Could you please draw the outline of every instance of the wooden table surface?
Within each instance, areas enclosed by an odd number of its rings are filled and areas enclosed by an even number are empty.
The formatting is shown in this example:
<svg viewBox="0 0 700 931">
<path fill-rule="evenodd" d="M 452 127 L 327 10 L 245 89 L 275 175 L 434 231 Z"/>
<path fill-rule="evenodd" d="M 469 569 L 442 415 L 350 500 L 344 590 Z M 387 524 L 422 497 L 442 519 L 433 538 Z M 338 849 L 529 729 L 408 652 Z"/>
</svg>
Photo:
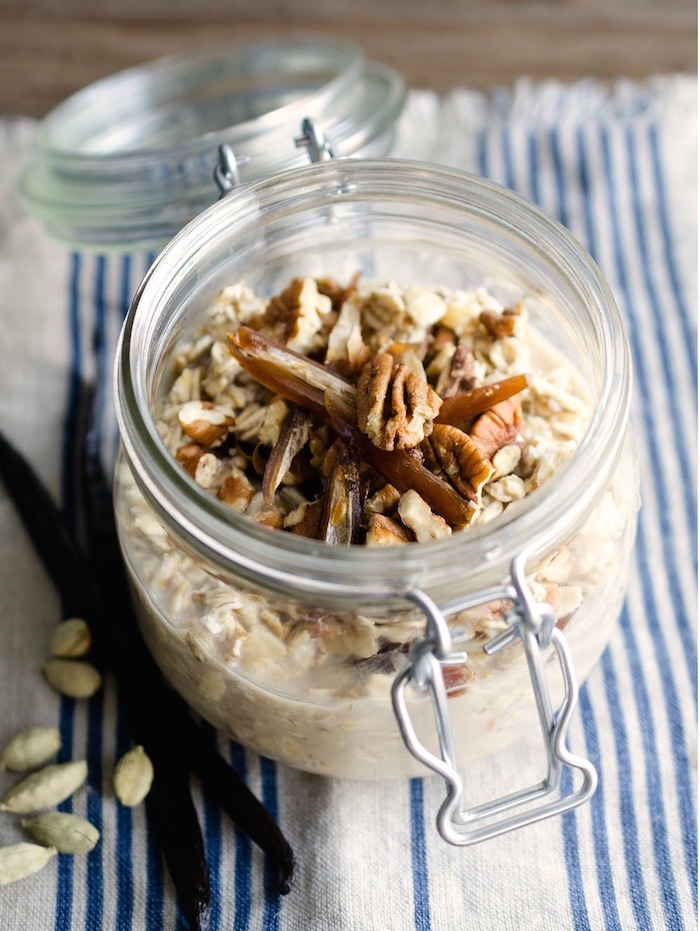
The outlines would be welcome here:
<svg viewBox="0 0 700 931">
<path fill-rule="evenodd" d="M 444 92 L 455 86 L 488 87 L 512 83 L 518 77 L 574 79 L 590 75 L 606 80 L 622 76 L 638 79 L 655 73 L 696 71 L 696 0 L 508 0 L 237 0 L 27 0 L 0 0 L 0 114 L 42 115 L 70 93 L 103 76 L 163 54 L 235 40 L 246 41 L 289 33 L 340 35 L 358 42 L 368 56 L 396 67 L 413 87 L 425 87 Z"/>
</svg>

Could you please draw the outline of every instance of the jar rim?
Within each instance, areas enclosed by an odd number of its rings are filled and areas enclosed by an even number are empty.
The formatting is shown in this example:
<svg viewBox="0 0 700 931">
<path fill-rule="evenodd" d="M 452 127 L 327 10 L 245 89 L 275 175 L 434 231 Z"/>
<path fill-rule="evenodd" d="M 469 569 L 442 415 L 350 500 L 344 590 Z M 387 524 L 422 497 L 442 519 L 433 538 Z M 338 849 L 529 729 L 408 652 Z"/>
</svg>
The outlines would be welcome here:
<svg viewBox="0 0 700 931">
<path fill-rule="evenodd" d="M 218 196 L 213 180 L 219 144 L 227 143 L 236 155 L 243 183 L 305 164 L 305 154 L 293 145 L 304 117 L 315 119 L 344 155 L 387 154 L 394 137 L 394 128 L 405 102 L 406 89 L 402 77 L 393 69 L 365 59 L 359 46 L 342 38 L 291 36 L 252 43 L 236 43 L 171 55 L 113 74 L 77 92 L 52 110 L 41 123 L 35 151 L 21 172 L 17 191 L 26 210 L 44 222 L 57 237 L 87 248 L 161 247 Z"/>
<path fill-rule="evenodd" d="M 124 324 L 117 353 L 115 384 L 117 416 L 125 451 L 138 485 L 161 517 L 186 537 L 188 547 L 226 573 L 230 568 L 257 583 L 283 592 L 291 589 L 308 596 L 331 594 L 342 599 L 361 600 L 395 595 L 417 581 L 431 592 L 469 567 L 485 567 L 501 579 L 516 556 L 526 549 L 533 559 L 557 545 L 590 512 L 621 450 L 629 409 L 631 389 L 631 364 L 628 344 L 614 298 L 592 258 L 563 226 L 515 193 L 492 182 L 458 170 L 415 161 L 341 159 L 291 171 L 238 189 L 194 220 L 162 252 L 140 286 Z M 304 191 L 338 197 L 364 186 L 389 195 L 432 198 L 516 229 L 529 229 L 528 246 L 547 256 L 574 284 L 597 327 L 604 361 L 599 396 L 584 438 L 565 463 L 513 513 L 443 539 L 399 548 L 337 547 L 289 534 L 273 533 L 229 509 L 198 486 L 179 467 L 158 436 L 147 395 L 144 349 L 178 277 L 221 232 L 251 211 L 260 218 L 273 203 L 303 204 Z"/>
</svg>

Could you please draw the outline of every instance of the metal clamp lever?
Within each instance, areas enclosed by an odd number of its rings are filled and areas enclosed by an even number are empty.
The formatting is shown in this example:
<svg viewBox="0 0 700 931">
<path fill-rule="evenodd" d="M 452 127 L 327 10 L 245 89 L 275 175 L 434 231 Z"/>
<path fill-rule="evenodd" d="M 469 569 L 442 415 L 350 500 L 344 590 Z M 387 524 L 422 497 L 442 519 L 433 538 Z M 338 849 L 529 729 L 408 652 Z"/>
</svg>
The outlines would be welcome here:
<svg viewBox="0 0 700 931">
<path fill-rule="evenodd" d="M 405 595 L 426 614 L 426 634 L 414 643 L 407 665 L 398 674 L 392 686 L 393 707 L 406 747 L 416 758 L 445 779 L 448 794 L 437 815 L 437 830 L 447 842 L 459 846 L 470 845 L 569 810 L 587 801 L 597 788 L 597 773 L 590 761 L 574 755 L 566 747 L 566 736 L 578 696 L 578 687 L 572 659 L 565 637 L 555 625 L 551 607 L 535 601 L 526 583 L 525 570 L 526 555 L 522 554 L 512 562 L 510 582 L 453 601 L 440 608 L 421 591 L 412 590 Z M 447 623 L 447 616 L 502 599 L 510 601 L 513 606 L 506 616 L 509 628 L 484 646 L 485 653 L 492 655 L 519 639 L 523 646 L 537 706 L 547 759 L 547 773 L 542 782 L 470 808 L 464 805 L 464 786 L 457 767 L 454 739 L 442 666 L 465 663 L 465 654 L 451 652 L 453 635 Z M 406 703 L 406 689 L 410 682 L 430 695 L 440 750 L 440 757 L 429 751 L 418 739 Z M 554 711 L 544 672 L 543 651 L 551 646 L 555 650 L 564 683 L 564 697 L 560 707 Z M 579 788 L 564 797 L 559 794 L 563 765 L 578 770 L 583 776 Z"/>
</svg>

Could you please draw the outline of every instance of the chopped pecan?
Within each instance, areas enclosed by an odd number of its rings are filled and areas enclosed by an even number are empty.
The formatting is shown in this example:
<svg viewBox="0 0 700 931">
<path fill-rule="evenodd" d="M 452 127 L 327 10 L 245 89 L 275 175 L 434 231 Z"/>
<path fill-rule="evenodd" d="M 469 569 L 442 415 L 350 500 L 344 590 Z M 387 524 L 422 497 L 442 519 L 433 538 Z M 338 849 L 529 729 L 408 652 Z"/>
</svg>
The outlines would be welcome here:
<svg viewBox="0 0 700 931">
<path fill-rule="evenodd" d="M 379 514 L 383 514 L 394 509 L 397 505 L 400 498 L 400 493 L 392 484 L 385 484 L 374 494 L 368 500 L 366 506 L 367 511 Z"/>
<path fill-rule="evenodd" d="M 359 279 L 361 274 L 359 270 L 354 273 L 347 286 L 342 286 L 333 278 L 327 277 L 316 279 L 316 283 L 319 293 L 328 297 L 332 303 L 332 307 L 334 311 L 340 311 L 344 303 L 356 292 Z"/>
<path fill-rule="evenodd" d="M 284 528 L 297 535 L 309 538 L 316 538 L 318 537 L 322 508 L 322 500 L 303 503 L 293 511 L 289 512 L 284 520 Z"/>
<path fill-rule="evenodd" d="M 329 333 L 325 363 L 344 375 L 354 376 L 358 373 L 369 358 L 370 350 L 362 339 L 360 312 L 357 304 L 349 303 L 343 306 L 332 329 Z"/>
<path fill-rule="evenodd" d="M 397 364 L 389 353 L 381 353 L 374 357 L 363 369 L 357 385 L 357 422 L 360 430 L 368 436 L 374 445 L 383 450 L 405 449 L 418 445 L 430 431 L 433 420 L 440 408 L 440 400 L 431 387 L 403 364 Z"/>
<path fill-rule="evenodd" d="M 458 666 L 443 666 L 442 672 L 448 698 L 455 698 L 467 692 L 468 684 L 476 678 L 476 674 L 473 668 L 469 665 L 462 665 Z"/>
<path fill-rule="evenodd" d="M 426 542 L 451 535 L 451 529 L 444 519 L 432 511 L 424 499 L 415 490 L 410 490 L 402 495 L 398 507 L 399 515 L 404 525 L 414 532 L 418 542 Z"/>
<path fill-rule="evenodd" d="M 512 397 L 498 403 L 478 417 L 472 426 L 469 434 L 472 440 L 479 448 L 484 456 L 490 460 L 499 449 L 511 443 L 517 435 L 521 421 L 521 408 L 518 400 Z"/>
<path fill-rule="evenodd" d="M 367 546 L 380 547 L 406 544 L 413 538 L 401 524 L 385 515 L 377 513 L 371 513 L 369 521 L 368 530 L 365 542 Z"/>
<path fill-rule="evenodd" d="M 319 348 L 317 335 L 322 325 L 323 319 L 332 309 L 331 299 L 319 291 L 313 278 L 294 278 L 282 292 L 269 300 L 261 322 L 262 327 L 272 336 L 288 345 L 291 349 L 302 352 L 310 352 Z"/>
<path fill-rule="evenodd" d="M 245 511 L 253 496 L 254 492 L 253 486 L 245 474 L 240 469 L 233 469 L 231 473 L 224 479 L 219 490 L 219 498 L 225 503 L 237 511 L 241 512 Z"/>
<path fill-rule="evenodd" d="M 183 432 L 194 441 L 204 447 L 209 447 L 226 436 L 235 420 L 229 414 L 208 401 L 194 400 L 183 404 L 178 411 L 178 419 Z"/>
<path fill-rule="evenodd" d="M 479 318 L 480 323 L 484 326 L 489 335 L 494 339 L 499 339 L 515 335 L 520 313 L 520 308 L 519 306 L 514 309 L 506 309 L 501 313 L 491 310 L 485 310 L 480 313 Z"/>
<path fill-rule="evenodd" d="M 284 523 L 284 513 L 279 509 L 265 509 L 250 515 L 251 518 L 260 525 L 267 528 L 279 530 L 283 529 Z"/>
<path fill-rule="evenodd" d="M 436 424 L 429 439 L 430 444 L 439 463 L 452 484 L 464 497 L 471 501 L 476 501 L 483 486 L 494 472 L 490 462 L 472 439 L 458 428 L 442 424 Z"/>
<path fill-rule="evenodd" d="M 185 470 L 194 478 L 199 460 L 204 453 L 203 447 L 195 443 L 191 443 L 180 446 L 176 451 L 176 458 L 182 465 Z"/>
</svg>

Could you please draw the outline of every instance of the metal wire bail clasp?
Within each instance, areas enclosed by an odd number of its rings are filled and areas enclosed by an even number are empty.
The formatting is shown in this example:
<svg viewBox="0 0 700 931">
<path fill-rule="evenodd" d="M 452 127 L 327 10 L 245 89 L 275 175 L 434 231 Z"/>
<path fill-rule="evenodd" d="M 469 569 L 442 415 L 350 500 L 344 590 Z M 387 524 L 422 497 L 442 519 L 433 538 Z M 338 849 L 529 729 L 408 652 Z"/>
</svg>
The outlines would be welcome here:
<svg viewBox="0 0 700 931">
<path fill-rule="evenodd" d="M 221 198 L 240 185 L 239 161 L 234 152 L 230 145 L 226 143 L 223 143 L 218 146 L 218 159 L 214 169 L 213 176 L 215 182 L 219 190 Z M 247 157 L 240 160 L 247 163 Z"/>
<path fill-rule="evenodd" d="M 555 625 L 551 606 L 536 602 L 527 585 L 525 574 L 526 555 L 522 554 L 512 562 L 510 580 L 504 584 L 452 601 L 439 608 L 423 591 L 411 590 L 405 595 L 426 614 L 425 635 L 414 643 L 406 666 L 398 673 L 392 688 L 393 706 L 406 747 L 415 757 L 446 780 L 447 796 L 437 815 L 437 828 L 445 841 L 458 846 L 470 845 L 574 808 L 588 800 L 597 787 L 597 773 L 590 761 L 571 754 L 566 745 L 567 730 L 578 698 L 578 687 L 572 659 L 565 637 Z M 459 631 L 451 632 L 445 617 L 501 599 L 511 601 L 512 607 L 506 616 L 508 628 L 484 646 L 485 653 L 493 655 L 519 639 L 524 650 L 537 707 L 546 754 L 546 774 L 542 782 L 472 807 L 465 805 L 463 782 L 457 768 L 454 737 L 442 666 L 466 663 L 466 654 L 452 651 L 453 638 L 458 639 Z M 406 704 L 406 690 L 409 684 L 428 694 L 432 703 L 440 755 L 433 754 L 418 739 Z M 564 683 L 564 695 L 561 705 L 554 711 L 544 671 L 543 652 L 550 647 L 555 651 Z M 564 765 L 576 770 L 583 776 L 578 789 L 563 797 L 559 791 Z"/>
<path fill-rule="evenodd" d="M 331 160 L 335 157 L 335 152 L 333 147 L 323 131 L 317 123 L 311 118 L 307 117 L 303 119 L 301 127 L 301 135 L 295 138 L 294 142 L 297 148 L 308 148 L 310 161 L 314 163 Z"/>
</svg>

